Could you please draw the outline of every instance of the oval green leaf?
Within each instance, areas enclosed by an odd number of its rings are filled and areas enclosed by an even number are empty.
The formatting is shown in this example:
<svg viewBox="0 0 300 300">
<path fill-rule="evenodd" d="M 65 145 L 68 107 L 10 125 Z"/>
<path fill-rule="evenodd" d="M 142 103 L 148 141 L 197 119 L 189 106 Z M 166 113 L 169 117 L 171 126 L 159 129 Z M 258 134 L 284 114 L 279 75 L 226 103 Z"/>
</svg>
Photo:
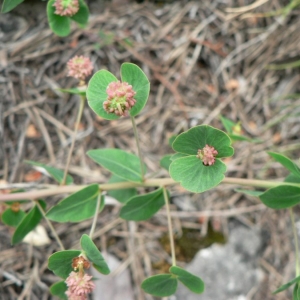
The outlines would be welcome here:
<svg viewBox="0 0 300 300">
<path fill-rule="evenodd" d="M 126 152 L 120 149 L 98 149 L 94 150 L 87 151 L 87 155 L 97 163 L 102 166 L 108 170 L 112 173 L 128 181 L 135 182 L 141 182 L 143 181 L 141 173 L 140 161 L 138 157 L 131 153 Z M 144 168 L 145 171 L 145 165 Z"/>
<path fill-rule="evenodd" d="M 79 222 L 90 218 L 94 216 L 97 203 L 97 199 L 100 192 L 98 184 L 93 184 L 86 187 L 62 200 L 56 205 L 51 208 L 46 214 L 47 218 L 53 221 L 60 222 Z"/>
<path fill-rule="evenodd" d="M 7 208 L 2 214 L 1 219 L 2 217 L 2 222 L 8 226 L 17 227 L 26 214 L 23 210 L 20 209 L 20 210 L 16 212 L 14 211 L 10 208 Z"/>
<path fill-rule="evenodd" d="M 6 13 L 10 11 L 18 5 L 24 1 L 25 0 L 4 0 L 3 5 L 2 3 L 1 13 Z"/>
<path fill-rule="evenodd" d="M 136 65 L 131 63 L 123 63 L 121 66 L 121 74 L 122 82 L 126 82 L 132 85 L 133 89 L 136 93 L 134 97 L 136 101 L 135 105 L 132 107 L 129 113 L 132 116 L 136 116 L 144 107 L 148 99 L 150 90 L 150 83 L 147 77 L 143 71 Z"/>
<path fill-rule="evenodd" d="M 226 165 L 221 161 L 218 158 L 213 165 L 209 166 L 203 165 L 202 161 L 195 156 L 185 156 L 187 157 L 178 158 L 172 162 L 169 169 L 170 175 L 174 180 L 178 182 L 187 190 L 196 193 L 200 193 L 210 189 L 218 185 L 224 178 L 224 174 L 226 171 Z"/>
<path fill-rule="evenodd" d="M 176 266 L 172 266 L 169 271 L 173 274 L 179 277 L 176 278 L 182 283 L 189 289 L 193 292 L 199 294 L 203 293 L 205 288 L 205 285 L 201 278 L 198 277 L 181 268 Z"/>
<path fill-rule="evenodd" d="M 149 219 L 151 217 L 165 204 L 165 202 L 162 188 L 159 189 L 147 194 L 136 196 L 127 201 L 125 205 L 122 208 L 120 212 L 120 217 L 126 220 L 140 221 Z"/>
<path fill-rule="evenodd" d="M 262 202 L 267 206 L 274 209 L 282 209 L 291 207 L 297 205 L 300 201 L 300 187 L 288 186 L 278 186 L 268 190 L 261 195 L 259 197 Z"/>
<path fill-rule="evenodd" d="M 77 250 L 66 250 L 62 251 L 59 251 L 51 255 L 48 260 L 48 268 L 56 275 L 64 279 L 66 279 L 73 270 L 72 266 L 72 262 L 73 258 L 78 257 L 81 253 L 81 251 Z"/>
<path fill-rule="evenodd" d="M 94 267 L 101 273 L 105 275 L 109 274 L 110 270 L 101 253 L 88 235 L 84 234 L 83 234 L 80 241 L 81 245 L 81 246 L 87 257 L 93 264 Z"/>
<path fill-rule="evenodd" d="M 117 200 L 122 203 L 124 203 L 128 201 L 132 197 L 137 195 L 137 190 L 134 188 L 130 188 L 126 189 L 114 190 L 108 191 L 108 195 L 109 195 Z M 110 179 L 109 182 L 109 183 L 113 183 L 126 182 L 123 178 L 121 178 L 118 176 L 113 174 Z"/>
<path fill-rule="evenodd" d="M 79 0 L 79 8 L 78 12 L 74 15 L 70 17 L 72 20 L 80 24 L 81 25 L 86 25 L 88 21 L 89 15 L 89 11 L 88 7 L 84 1 L 83 0 Z"/>
<path fill-rule="evenodd" d="M 163 156 L 161 160 L 160 161 L 160 166 L 168 171 L 169 169 L 169 167 L 172 161 L 171 158 L 173 155 L 174 154 L 170 154 Z"/>
<path fill-rule="evenodd" d="M 12 237 L 12 245 L 14 245 L 22 241 L 24 237 L 38 225 L 43 216 L 42 215 L 37 205 L 36 204 L 22 220 L 18 225 Z M 40 200 L 39 199 L 39 203 L 43 209 L 44 211 L 46 207 L 46 205 L 45 201 Z"/>
<path fill-rule="evenodd" d="M 176 278 L 177 277 L 171 274 L 158 274 L 160 275 L 155 275 L 144 280 L 141 286 L 142 288 L 145 292 L 158 297 L 166 297 L 172 295 L 176 292 L 178 283 Z"/>
<path fill-rule="evenodd" d="M 48 166 L 44 164 L 32 161 L 25 160 L 24 162 L 31 165 L 40 167 L 46 170 L 52 178 L 56 180 L 57 182 L 61 184 L 64 176 L 64 171 L 53 167 Z M 69 175 L 67 175 L 66 182 L 67 186 L 68 185 L 73 183 L 73 178 Z"/>
<path fill-rule="evenodd" d="M 62 16 L 55 14 L 55 8 L 53 5 L 55 1 L 56 0 L 49 0 L 47 6 L 47 10 L 48 22 L 51 29 L 54 33 L 61 37 L 64 37 L 70 34 L 71 30 L 70 25 L 70 19 L 67 17 Z"/>
<path fill-rule="evenodd" d="M 291 173 L 299 178 L 300 178 L 300 168 L 291 160 L 285 156 L 281 154 L 273 152 L 267 152 L 269 155 L 283 166 L 291 172 Z"/>
<path fill-rule="evenodd" d="M 117 82 L 118 80 L 113 74 L 106 70 L 100 70 L 93 75 L 88 84 L 88 87 L 86 92 L 86 96 L 88 100 L 88 103 L 92 110 L 99 116 L 105 119 L 110 120 L 114 120 L 120 118 L 114 114 L 106 112 L 103 107 L 103 102 L 107 100 L 108 94 L 107 96 L 106 90 L 108 86 L 111 82 Z"/>
<path fill-rule="evenodd" d="M 61 282 L 57 282 L 52 285 L 51 284 L 50 290 L 49 288 L 51 294 L 54 296 L 56 296 L 63 300 L 68 300 L 68 298 L 65 293 L 67 290 L 67 286 L 65 282 L 63 281 L 59 281 Z"/>
<path fill-rule="evenodd" d="M 230 146 L 231 141 L 228 135 L 224 132 L 207 125 L 201 125 L 192 128 L 178 136 L 173 143 L 172 146 L 175 151 L 188 155 L 197 155 L 198 149 L 203 149 L 206 145 L 213 146 L 218 152 L 217 158 L 220 158 L 232 156 L 235 150 Z"/>
<path fill-rule="evenodd" d="M 294 284 L 300 282 L 300 276 L 299 276 L 297 277 L 296 277 L 288 282 L 279 287 L 278 289 L 273 292 L 273 294 L 276 294 L 283 291 L 287 289 Z"/>
</svg>

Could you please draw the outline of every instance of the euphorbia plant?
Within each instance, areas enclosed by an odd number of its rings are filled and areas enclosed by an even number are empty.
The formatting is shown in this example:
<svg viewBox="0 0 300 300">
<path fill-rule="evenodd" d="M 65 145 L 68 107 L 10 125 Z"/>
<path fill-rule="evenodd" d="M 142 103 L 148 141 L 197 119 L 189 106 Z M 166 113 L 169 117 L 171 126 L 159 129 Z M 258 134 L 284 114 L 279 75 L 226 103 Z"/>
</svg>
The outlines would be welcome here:
<svg viewBox="0 0 300 300">
<path fill-rule="evenodd" d="M 201 193 L 215 187 L 220 184 L 232 183 L 264 189 L 266 191 L 240 190 L 245 193 L 258 196 L 265 205 L 275 209 L 289 208 L 293 221 L 292 207 L 300 202 L 300 169 L 294 162 L 280 154 L 269 152 L 270 156 L 281 164 L 291 172 L 284 182 L 279 182 L 233 178 L 225 178 L 226 164 L 221 160 L 233 155 L 232 140 L 246 140 L 231 129 L 236 125 L 223 118 L 222 122 L 226 124 L 228 134 L 209 125 L 198 125 L 178 135 L 172 142 L 173 153 L 162 158 L 161 165 L 169 171 L 171 178 L 151 178 L 147 172 L 147 167 L 143 159 L 146 153 L 142 153 L 139 144 L 139 137 L 135 119 L 145 106 L 149 95 L 150 85 L 148 78 L 138 66 L 125 62 L 121 67 L 119 79 L 107 70 L 100 70 L 93 75 L 87 86 L 83 85 L 68 91 L 79 94 L 82 100 L 86 96 L 90 107 L 98 116 L 108 120 L 115 120 L 125 117 L 130 117 L 136 142 L 138 156 L 121 149 L 90 149 L 86 155 L 113 175 L 108 183 L 83 186 L 70 185 L 73 179 L 67 174 L 68 166 L 64 171 L 34 162 L 29 163 L 45 168 L 61 185 L 54 190 L 48 189 L 37 191 L 21 192 L 0 196 L 0 201 L 10 201 L 14 204 L 8 207 L 2 218 L 4 223 L 17 227 L 11 241 L 15 245 L 45 217 L 61 249 L 49 257 L 48 268 L 62 279 L 50 288 L 51 292 L 63 299 L 80 297 L 84 300 L 93 289 L 94 285 L 87 270 L 91 266 L 103 274 L 108 274 L 110 271 L 102 255 L 92 240 L 98 216 L 105 204 L 105 191 L 112 195 L 123 204 L 120 210 L 120 217 L 126 220 L 135 221 L 147 220 L 165 205 L 167 215 L 172 262 L 168 273 L 155 275 L 144 280 L 141 287 L 145 292 L 160 297 L 170 296 L 175 293 L 179 282 L 195 293 L 204 293 L 204 282 L 198 277 L 177 266 L 169 202 L 171 193 L 168 189 L 169 185 L 179 184 L 188 191 L 195 193 Z M 80 249 L 66 249 L 50 222 L 80 222 L 89 218 L 94 218 L 89 235 L 83 234 L 80 241 Z M 46 202 L 38 199 L 48 196 L 63 193 L 71 194 L 52 207 L 46 208 Z M 299 281 L 299 262 L 297 257 L 296 268 L 296 278 L 275 292 L 281 291 L 294 284 L 294 299 L 298 299 Z M 23 212 L 17 202 L 21 199 L 30 199 L 35 205 L 29 213 Z M 150 192 L 139 193 L 137 187 L 151 187 L 155 189 Z M 83 57 L 78 58 L 84 64 Z M 83 80 L 78 74 L 78 79 Z"/>
</svg>

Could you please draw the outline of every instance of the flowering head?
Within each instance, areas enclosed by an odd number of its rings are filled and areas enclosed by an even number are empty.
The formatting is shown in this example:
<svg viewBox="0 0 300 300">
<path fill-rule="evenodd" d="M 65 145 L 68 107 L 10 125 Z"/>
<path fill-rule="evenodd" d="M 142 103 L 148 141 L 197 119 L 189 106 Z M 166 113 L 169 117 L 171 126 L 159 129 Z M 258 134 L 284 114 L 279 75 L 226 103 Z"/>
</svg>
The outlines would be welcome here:
<svg viewBox="0 0 300 300">
<path fill-rule="evenodd" d="M 95 288 L 95 284 L 91 280 L 93 277 L 85 273 L 84 269 L 88 269 L 90 266 L 90 262 L 82 256 L 79 256 L 72 259 L 72 267 L 76 272 L 72 271 L 69 275 L 65 282 L 67 283 L 68 289 L 66 292 L 69 300 L 84 300 L 88 299 L 88 294 L 92 292 Z"/>
<path fill-rule="evenodd" d="M 68 61 L 67 65 L 68 69 L 68 76 L 70 76 L 80 80 L 80 81 L 84 81 L 86 77 L 90 75 L 92 73 L 93 67 L 92 63 L 88 57 L 80 56 L 76 56 L 74 57 Z"/>
<path fill-rule="evenodd" d="M 79 1 L 77 0 L 56 0 L 53 5 L 55 8 L 55 14 L 62 16 L 70 17 L 74 15 L 78 12 L 79 8 Z"/>
<path fill-rule="evenodd" d="M 197 153 L 197 157 L 202 161 L 205 166 L 209 166 L 214 164 L 215 162 L 215 157 L 218 153 L 218 151 L 212 146 L 206 145 L 203 149 L 199 149 Z"/>
<path fill-rule="evenodd" d="M 83 300 L 88 299 L 88 294 L 92 292 L 94 290 L 95 286 L 95 285 L 92 281 L 92 276 L 78 272 L 74 272 L 72 271 L 68 277 L 65 282 L 68 287 L 68 291 L 67 289 L 66 294 L 67 295 L 69 300 Z"/>
<path fill-rule="evenodd" d="M 108 113 L 113 113 L 117 115 L 118 116 L 126 116 L 128 115 L 128 111 L 133 107 L 136 102 L 137 101 L 133 98 L 136 93 L 133 89 L 131 85 L 130 86 L 127 82 L 123 82 L 117 81 L 119 82 L 111 82 L 108 86 L 106 90 L 108 96 L 106 101 L 103 102 L 103 106 L 104 110 Z"/>
</svg>

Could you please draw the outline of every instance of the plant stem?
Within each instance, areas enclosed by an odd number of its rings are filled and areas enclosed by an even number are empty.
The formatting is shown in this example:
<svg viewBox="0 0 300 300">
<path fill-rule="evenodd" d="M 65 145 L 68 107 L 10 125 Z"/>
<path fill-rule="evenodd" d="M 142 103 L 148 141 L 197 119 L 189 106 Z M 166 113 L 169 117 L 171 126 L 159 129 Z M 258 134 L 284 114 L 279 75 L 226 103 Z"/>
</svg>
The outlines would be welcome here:
<svg viewBox="0 0 300 300">
<path fill-rule="evenodd" d="M 176 266 L 176 265 L 175 246 L 174 241 L 172 224 L 171 219 L 170 209 L 168 196 L 167 191 L 165 187 L 163 187 L 163 192 L 166 208 L 168 223 L 169 238 L 170 242 L 171 250 L 172 262 L 172 266 Z"/>
<path fill-rule="evenodd" d="M 80 103 L 74 130 L 72 137 L 71 147 L 70 147 L 69 151 L 65 168 L 64 173 L 63 179 L 61 183 L 61 185 L 65 185 L 69 167 L 73 151 L 77 134 L 78 132 L 79 127 L 83 111 L 85 102 L 85 96 L 80 95 Z"/>
<path fill-rule="evenodd" d="M 8 194 L 0 194 L 0 202 L 7 201 L 13 201 L 27 199 L 31 199 L 42 198 L 55 195 L 67 193 L 74 193 L 88 186 L 86 185 L 68 185 L 66 186 L 54 186 L 53 188 L 16 193 Z M 142 183 L 128 182 L 112 183 L 100 184 L 99 187 L 102 191 L 116 190 L 129 188 L 140 187 L 155 187 L 171 185 L 180 184 L 176 182 L 171 178 L 157 178 L 155 179 L 147 179 Z M 300 188 L 300 184 L 284 182 L 280 182 L 257 180 L 252 180 L 236 178 L 224 178 L 222 183 L 263 188 L 270 188 L 284 185 L 285 186 L 292 186 Z M 6 187 L 4 185 L 4 190 Z"/>
<path fill-rule="evenodd" d="M 289 208 L 290 216 L 293 229 L 294 240 L 295 246 L 296 266 L 296 276 L 297 278 L 300 274 L 299 265 L 299 252 L 298 237 L 297 230 L 296 228 L 294 215 L 293 210 L 292 208 Z"/>
<path fill-rule="evenodd" d="M 144 174 L 145 174 L 144 170 L 144 166 L 143 157 L 142 157 L 140 145 L 139 140 L 137 128 L 134 117 L 131 116 L 132 125 L 135 139 L 136 141 L 138 152 L 139 157 L 140 161 L 141 175 L 144 182 Z"/>
<path fill-rule="evenodd" d="M 97 202 L 94 216 L 90 232 L 89 236 L 92 240 L 92 237 L 94 233 L 96 226 L 98 214 L 101 201 L 101 191 L 100 191 L 98 196 L 97 198 Z"/>
<path fill-rule="evenodd" d="M 61 250 L 65 250 L 65 249 L 55 229 L 49 219 L 47 218 L 45 213 L 42 207 L 38 201 L 33 201 L 35 202 L 37 206 L 47 223 L 54 237 L 59 245 L 61 249 Z"/>
</svg>

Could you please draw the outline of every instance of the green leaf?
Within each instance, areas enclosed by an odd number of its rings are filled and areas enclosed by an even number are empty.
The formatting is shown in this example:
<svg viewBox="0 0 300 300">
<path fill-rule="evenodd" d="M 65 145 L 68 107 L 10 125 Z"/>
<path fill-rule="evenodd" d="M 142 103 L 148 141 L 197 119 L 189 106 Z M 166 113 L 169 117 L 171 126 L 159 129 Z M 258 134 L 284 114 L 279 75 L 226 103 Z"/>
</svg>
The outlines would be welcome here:
<svg viewBox="0 0 300 300">
<path fill-rule="evenodd" d="M 271 152 L 267 152 L 268 154 L 283 166 L 287 169 L 294 175 L 300 178 L 300 168 L 291 160 L 285 156 L 278 153 Z"/>
<path fill-rule="evenodd" d="M 181 184 L 186 190 L 197 193 L 200 193 L 210 189 L 218 185 L 224 178 L 224 174 L 226 171 L 226 166 L 223 162 L 218 159 L 216 159 L 214 164 L 210 166 L 205 166 L 200 159 L 195 156 L 185 156 L 187 157 L 178 158 L 172 162 L 169 169 L 170 175 L 173 179 Z"/>
<path fill-rule="evenodd" d="M 232 156 L 234 152 L 233 148 L 230 145 L 231 141 L 228 135 L 222 131 L 207 125 L 201 125 L 192 128 L 178 136 L 173 143 L 173 149 L 178 152 L 189 155 L 197 155 L 198 150 L 203 148 L 207 145 L 212 146 L 218 151 L 217 158 L 220 158 Z"/>
<path fill-rule="evenodd" d="M 1 217 L 3 223 L 9 226 L 15 227 L 19 226 L 18 225 L 25 216 L 27 214 L 22 210 L 21 209 L 18 211 L 13 211 L 10 207 L 3 212 Z"/>
<path fill-rule="evenodd" d="M 229 134 L 233 133 L 233 129 L 237 124 L 229 119 L 222 116 L 220 116 L 220 119 L 227 133 Z"/>
<path fill-rule="evenodd" d="M 236 192 L 241 193 L 252 196 L 257 197 L 258 197 L 264 193 L 263 191 L 248 190 L 244 189 L 235 189 Z"/>
<path fill-rule="evenodd" d="M 155 275 L 144 280 L 141 286 L 142 288 L 145 292 L 158 297 L 166 297 L 172 295 L 176 292 L 177 288 L 177 280 L 175 276 L 171 274 L 158 274 L 160 275 Z"/>
<path fill-rule="evenodd" d="M 141 173 L 140 162 L 139 158 L 135 155 L 124 151 L 120 149 L 98 149 L 94 150 L 87 151 L 87 155 L 97 163 L 102 166 L 108 170 L 112 173 L 128 181 L 135 182 L 141 182 L 143 181 Z"/>
<path fill-rule="evenodd" d="M 83 249 L 88 259 L 92 262 L 94 267 L 101 273 L 105 275 L 109 274 L 110 272 L 109 268 L 103 257 L 101 253 L 88 235 L 84 234 L 83 234 L 80 241 L 82 249 Z"/>
<path fill-rule="evenodd" d="M 57 89 L 60 91 L 64 93 L 75 94 L 79 95 L 86 96 L 86 90 L 84 90 L 77 88 L 72 88 L 68 89 Z"/>
<path fill-rule="evenodd" d="M 169 167 L 172 161 L 171 158 L 173 155 L 174 154 L 170 154 L 163 156 L 161 160 L 160 161 L 160 166 L 168 171 L 169 169 Z"/>
<path fill-rule="evenodd" d="M 124 189 L 114 190 L 108 191 L 108 195 L 109 195 L 117 200 L 122 203 L 124 203 L 132 197 L 137 195 L 137 190 L 134 188 L 127 188 L 129 189 Z M 109 183 L 113 183 L 126 182 L 123 178 L 118 177 L 118 176 L 113 174 L 110 179 L 109 182 Z"/>
<path fill-rule="evenodd" d="M 293 300 L 300 300 L 300 287 L 299 283 L 297 283 L 294 288 L 293 295 Z"/>
<path fill-rule="evenodd" d="M 73 270 L 72 266 L 72 262 L 73 258 L 77 257 L 81 254 L 81 250 L 65 250 L 63 251 L 59 251 L 51 255 L 48 260 L 48 268 L 56 275 L 64 279 L 66 279 Z"/>
<path fill-rule="evenodd" d="M 170 159 L 172 161 L 173 161 L 179 158 L 185 157 L 189 156 L 188 155 L 181 153 L 176 153 L 172 155 Z"/>
<path fill-rule="evenodd" d="M 25 160 L 24 162 L 31 165 L 40 167 L 45 169 L 49 174 L 54 179 L 59 183 L 61 184 L 63 179 L 64 173 L 64 171 L 53 167 L 48 166 L 44 164 L 32 161 Z M 66 182 L 66 184 L 72 184 L 73 182 L 73 178 L 69 175 L 67 175 Z"/>
<path fill-rule="evenodd" d="M 173 143 L 177 137 L 177 135 L 173 135 L 169 138 L 168 143 L 171 148 Z"/>
<path fill-rule="evenodd" d="M 55 14 L 55 8 L 53 5 L 55 1 L 56 0 L 49 0 L 47 6 L 47 10 L 48 22 L 51 29 L 54 33 L 61 37 L 63 37 L 69 35 L 71 31 L 70 24 L 70 20 L 68 17 L 62 16 Z"/>
<path fill-rule="evenodd" d="M 293 183 L 298 183 L 298 184 L 300 183 L 300 179 L 299 177 L 292 174 L 289 174 L 284 180 L 284 182 Z"/>
<path fill-rule="evenodd" d="M 82 25 L 86 25 L 88 21 L 89 15 L 89 11 L 88 7 L 83 0 L 79 0 L 79 8 L 78 12 L 74 15 L 70 17 L 73 20 L 78 23 Z"/>
<path fill-rule="evenodd" d="M 178 276 L 178 280 L 182 283 L 189 289 L 193 292 L 199 294 L 203 293 L 205 288 L 205 285 L 201 278 L 198 277 L 192 274 L 181 268 L 176 266 L 172 266 L 169 271 L 173 274 L 177 276 Z"/>
<path fill-rule="evenodd" d="M 65 282 L 63 281 L 59 281 L 61 282 L 57 282 L 52 285 L 51 285 L 50 289 L 50 293 L 54 296 L 56 296 L 63 300 L 68 300 L 68 298 L 65 293 L 67 290 L 67 286 Z"/>
<path fill-rule="evenodd" d="M 43 216 L 42 215 L 37 205 L 35 205 L 29 212 L 21 221 L 17 227 L 12 237 L 12 245 L 14 245 L 22 241 L 24 237 L 38 225 Z M 40 200 L 39 199 L 39 203 L 43 209 L 44 211 L 46 207 L 46 205 L 45 201 Z"/>
<path fill-rule="evenodd" d="M 134 97 L 136 101 L 135 105 L 134 105 L 128 113 L 132 116 L 136 116 L 144 107 L 148 99 L 150 90 L 150 83 L 147 77 L 143 71 L 136 65 L 131 63 L 123 63 L 121 66 L 121 77 L 123 82 L 126 82 L 132 85 L 133 89 L 136 93 Z"/>
<path fill-rule="evenodd" d="M 104 110 L 103 106 L 103 102 L 107 100 L 108 94 L 107 96 L 106 90 L 108 86 L 111 82 L 117 82 L 118 80 L 113 74 L 106 70 L 100 70 L 93 75 L 88 84 L 88 87 L 86 92 L 86 96 L 88 100 L 88 103 L 92 110 L 99 116 L 105 119 L 110 120 L 114 120 L 120 118 L 120 117 L 114 114 L 108 113 Z"/>
<path fill-rule="evenodd" d="M 278 186 L 268 190 L 261 195 L 259 197 L 262 202 L 267 206 L 274 209 L 281 209 L 288 208 L 294 206 L 299 203 L 300 203 L 300 187 L 288 186 Z"/>
<path fill-rule="evenodd" d="M 94 216 L 97 203 L 97 199 L 100 192 L 98 184 L 93 184 L 86 187 L 62 200 L 56 205 L 49 210 L 46 215 L 50 220 L 58 222 L 79 222 L 85 220 Z M 104 201 L 103 199 L 100 201 Z"/>
<path fill-rule="evenodd" d="M 162 187 L 150 193 L 142 195 L 136 196 L 127 201 L 125 205 L 122 208 L 120 212 L 120 217 L 126 220 L 132 220 L 137 221 L 146 220 L 153 216 L 165 203 L 164 198 L 163 191 Z"/>
<path fill-rule="evenodd" d="M 1 13 L 6 13 L 10 11 L 18 5 L 24 1 L 25 0 L 4 0 L 3 5 L 2 3 Z"/>
<path fill-rule="evenodd" d="M 287 289 L 294 284 L 300 282 L 300 276 L 299 276 L 295 278 L 279 287 L 278 289 L 273 292 L 273 294 L 276 294 L 283 291 Z"/>
</svg>

